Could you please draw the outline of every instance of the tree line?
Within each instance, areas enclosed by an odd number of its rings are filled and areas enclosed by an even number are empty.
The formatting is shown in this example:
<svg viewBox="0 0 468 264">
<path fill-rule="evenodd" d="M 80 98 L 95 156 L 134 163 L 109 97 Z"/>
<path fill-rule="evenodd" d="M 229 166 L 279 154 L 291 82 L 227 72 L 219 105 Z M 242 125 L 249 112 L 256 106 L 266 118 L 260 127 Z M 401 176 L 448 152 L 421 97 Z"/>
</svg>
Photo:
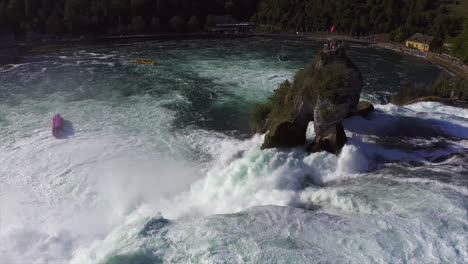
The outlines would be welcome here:
<svg viewBox="0 0 468 264">
<path fill-rule="evenodd" d="M 17 32 L 33 31 L 51 34 L 96 32 L 101 33 L 133 31 L 139 32 L 154 31 L 179 31 L 200 29 L 213 18 L 207 19 L 209 14 L 230 14 L 241 21 L 251 19 L 259 24 L 269 25 L 271 29 L 279 31 L 295 31 L 308 32 L 328 30 L 333 24 L 338 31 L 357 35 L 375 33 L 391 33 L 391 38 L 396 41 L 402 41 L 415 32 L 419 32 L 431 35 L 440 40 L 461 32 L 463 28 L 463 17 L 453 17 L 446 5 L 434 0 L 270 0 L 77 0 L 0 0 L 0 26 L 5 25 Z"/>
<path fill-rule="evenodd" d="M 328 30 L 333 24 L 339 32 L 354 34 L 391 33 L 391 38 L 397 41 L 402 41 L 415 32 L 431 35 L 439 39 L 455 35 L 461 31 L 463 23 L 463 17 L 456 17 L 452 16 L 447 6 L 434 0 L 336 0 L 332 1 L 324 0 L 263 0 L 258 7 L 258 11 L 253 18 L 257 23 L 273 25 L 278 31 L 296 31 L 307 32 Z"/>
<path fill-rule="evenodd" d="M 258 24 L 265 30 L 276 32 L 304 32 L 327 31 L 333 24 L 338 32 L 353 35 L 366 35 L 380 33 L 389 33 L 392 40 L 399 42 L 403 41 L 416 31 L 436 37 L 434 42 L 441 44 L 444 39 L 458 35 L 454 43 L 453 53 L 464 60 L 468 61 L 468 26 L 463 26 L 464 18 L 453 16 L 444 1 L 430 0 L 259 0 L 0 0 L 0 29 L 5 26 L 20 35 L 29 32 L 52 35 L 105 34 L 176 32 L 196 31 L 214 24 L 213 15 L 231 15 L 241 21 L 252 20 Z"/>
<path fill-rule="evenodd" d="M 156 32 L 180 32 L 201 29 L 205 23 L 212 23 L 213 15 L 220 14 L 230 14 L 241 20 L 246 19 L 254 14 L 256 10 L 257 0 L 0 0 L 0 25 L 13 30 L 18 34 L 29 32 L 44 33 L 54 35 L 66 34 L 101 33 Z"/>
<path fill-rule="evenodd" d="M 263 26 L 263 30 L 275 32 L 305 32 L 328 31 L 333 24 L 338 32 L 351 35 L 366 35 L 382 33 L 388 33 L 391 40 L 401 43 L 414 33 L 419 32 L 434 37 L 433 48 L 440 48 L 447 38 L 456 36 L 451 53 L 467 63 L 468 59 L 468 26 L 466 17 L 454 16 L 445 1 L 430 0 L 307 0 L 263 0 L 258 4 L 257 11 L 253 17 L 253 21 Z"/>
</svg>

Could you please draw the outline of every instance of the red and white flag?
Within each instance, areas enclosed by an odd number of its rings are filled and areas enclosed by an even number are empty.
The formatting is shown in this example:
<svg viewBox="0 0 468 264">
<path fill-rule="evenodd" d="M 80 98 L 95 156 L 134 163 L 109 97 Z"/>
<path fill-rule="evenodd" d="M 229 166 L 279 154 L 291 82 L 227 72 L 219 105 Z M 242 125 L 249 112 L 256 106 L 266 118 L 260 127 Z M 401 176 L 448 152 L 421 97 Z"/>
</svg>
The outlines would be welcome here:
<svg viewBox="0 0 468 264">
<path fill-rule="evenodd" d="M 330 30 L 330 32 L 335 32 L 335 26 L 333 25 Z"/>
</svg>

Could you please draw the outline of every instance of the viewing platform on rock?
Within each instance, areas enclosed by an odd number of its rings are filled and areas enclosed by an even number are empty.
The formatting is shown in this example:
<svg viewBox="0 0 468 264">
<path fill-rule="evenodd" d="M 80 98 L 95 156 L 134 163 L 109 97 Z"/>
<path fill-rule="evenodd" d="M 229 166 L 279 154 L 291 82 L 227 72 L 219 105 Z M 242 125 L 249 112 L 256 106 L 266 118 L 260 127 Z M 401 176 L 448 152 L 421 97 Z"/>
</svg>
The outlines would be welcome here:
<svg viewBox="0 0 468 264">
<path fill-rule="evenodd" d="M 257 104 L 253 111 L 251 123 L 256 132 L 267 132 L 261 149 L 274 148 L 281 148 L 303 146 L 307 143 L 307 129 L 311 121 L 314 121 L 315 139 L 305 149 L 310 152 L 318 152 L 325 151 L 338 155 L 348 140 L 341 121 L 348 117 L 357 114 L 367 115 L 372 109 L 372 104 L 360 104 L 360 95 L 362 91 L 363 83 L 362 75 L 357 67 L 346 54 L 345 44 L 342 40 L 332 39 L 325 45 L 324 49 L 316 55 L 310 65 L 296 73 L 292 81 L 286 81 L 281 84 L 266 104 Z"/>
<path fill-rule="evenodd" d="M 328 39 L 328 43 L 324 44 L 323 52 L 328 53 L 334 53 L 341 49 L 345 48 L 345 43 L 340 39 Z"/>
</svg>

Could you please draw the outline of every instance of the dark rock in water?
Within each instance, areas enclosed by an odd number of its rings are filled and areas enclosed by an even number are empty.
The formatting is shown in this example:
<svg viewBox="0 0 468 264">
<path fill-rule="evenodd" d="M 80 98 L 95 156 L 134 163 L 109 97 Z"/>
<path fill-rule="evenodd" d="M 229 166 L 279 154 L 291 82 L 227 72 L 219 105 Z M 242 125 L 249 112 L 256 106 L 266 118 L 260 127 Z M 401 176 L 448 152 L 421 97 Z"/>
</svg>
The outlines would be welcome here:
<svg viewBox="0 0 468 264">
<path fill-rule="evenodd" d="M 306 142 L 306 138 L 305 131 L 308 127 L 302 127 L 297 125 L 292 122 L 286 121 L 279 123 L 276 127 L 272 128 L 271 132 L 265 136 L 265 140 L 262 146 L 262 149 L 269 148 L 273 148 L 292 147 L 305 144 Z"/>
<path fill-rule="evenodd" d="M 326 151 L 333 154 L 338 155 L 341 151 L 341 150 L 347 142 L 347 138 L 344 129 L 343 125 L 341 123 L 337 123 L 334 127 L 328 130 L 325 136 L 316 136 L 314 142 L 309 145 L 306 149 L 306 151 L 315 153 L 316 152 Z"/>
<path fill-rule="evenodd" d="M 363 83 L 362 76 L 358 69 L 346 54 L 346 50 L 344 47 L 340 47 L 334 50 L 325 50 L 319 53 L 314 60 L 314 68 L 321 71 L 323 75 L 329 75 L 324 77 L 325 81 L 328 81 L 322 90 L 322 94 L 332 95 L 336 98 L 340 98 L 339 92 L 345 93 L 340 96 L 342 97 L 346 97 L 351 109 L 355 109 L 359 102 L 361 92 L 362 92 Z M 331 76 L 337 78 L 333 81 L 329 80 L 326 78 Z"/>
<path fill-rule="evenodd" d="M 315 135 L 316 134 L 314 147 L 312 152 L 326 151 L 337 155 L 346 142 L 346 136 L 340 120 L 344 119 L 349 111 L 349 104 L 334 104 L 328 100 L 319 98 L 319 99 L 314 110 L 315 121 L 314 122 Z"/>
<path fill-rule="evenodd" d="M 344 52 L 344 47 L 335 51 L 322 52 L 315 64 L 316 68 L 321 70 L 321 72 L 336 79 L 326 82 L 326 90 L 319 95 L 314 110 L 314 127 L 316 136 L 312 152 L 326 151 L 337 155 L 346 142 L 346 136 L 341 121 L 351 112 L 357 112 L 359 108 L 359 99 L 363 84 L 362 78 L 360 73 Z"/>
<path fill-rule="evenodd" d="M 104 263 L 105 264 L 158 264 L 163 262 L 160 258 L 149 253 L 146 254 L 141 252 L 138 252 L 138 253 L 119 255 L 110 256 Z"/>
<path fill-rule="evenodd" d="M 162 218 L 153 218 L 148 221 L 140 232 L 139 234 L 143 236 L 150 236 L 155 234 L 156 233 L 160 232 L 160 230 L 168 224 L 170 223 L 170 221 L 166 219 L 161 217 Z"/>
<path fill-rule="evenodd" d="M 314 110 L 312 106 L 312 104 L 308 98 L 303 98 L 302 101 L 298 107 L 296 112 L 297 112 L 294 122 L 297 125 L 303 128 L 304 130 L 304 137 L 309 123 L 314 120 Z"/>
<path fill-rule="evenodd" d="M 279 86 L 267 104 L 261 105 L 256 105 L 252 114 L 251 123 L 257 133 L 268 129 L 262 148 L 291 147 L 303 145 L 306 141 L 306 133 L 309 122 L 313 120 L 316 136 L 314 151 L 326 151 L 337 154 L 346 142 L 346 137 L 341 122 L 350 112 L 365 114 L 371 108 L 367 105 L 358 105 L 363 84 L 362 77 L 357 68 L 346 55 L 345 48 L 341 46 L 337 48 L 323 51 L 316 56 L 312 64 L 306 68 L 297 72 L 293 82 L 286 81 Z M 264 122 L 266 116 L 269 122 Z"/>
<path fill-rule="evenodd" d="M 295 112 L 296 112 L 295 120 L 291 121 L 286 121 L 278 122 L 278 126 L 274 127 L 272 125 L 271 129 L 272 133 L 268 133 L 265 138 L 264 144 L 262 145 L 262 149 L 266 148 L 289 147 L 293 147 L 303 145 L 306 143 L 306 135 L 307 129 L 309 122 L 313 121 L 314 112 L 309 101 L 305 98 L 299 105 Z"/>
<path fill-rule="evenodd" d="M 348 117 L 359 115 L 359 116 L 366 117 L 373 111 L 374 111 L 374 107 L 371 102 L 366 101 L 362 101 L 357 105 L 357 109 L 354 111 L 351 110 L 348 114 Z"/>
</svg>

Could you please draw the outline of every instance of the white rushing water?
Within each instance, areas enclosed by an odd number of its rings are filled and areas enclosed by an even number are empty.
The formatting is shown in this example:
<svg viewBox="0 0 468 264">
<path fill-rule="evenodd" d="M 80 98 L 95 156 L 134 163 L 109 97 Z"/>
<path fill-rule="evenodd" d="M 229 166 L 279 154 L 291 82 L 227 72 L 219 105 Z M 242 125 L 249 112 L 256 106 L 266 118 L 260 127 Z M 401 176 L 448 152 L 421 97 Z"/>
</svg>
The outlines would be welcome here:
<svg viewBox="0 0 468 264">
<path fill-rule="evenodd" d="M 348 142 L 339 157 L 326 153 L 306 154 L 302 148 L 260 150 L 264 135 L 244 136 L 248 107 L 252 102 L 264 100 L 281 80 L 288 78 L 308 60 L 310 42 L 255 41 L 233 43 L 220 41 L 154 42 L 58 51 L 49 55 L 31 55 L 21 64 L 0 72 L 5 81 L 0 87 L 0 262 L 9 264 L 36 263 L 396 263 L 466 263 L 468 259 L 467 229 L 468 181 L 467 174 L 468 110 L 434 103 L 422 103 L 401 107 L 378 101 L 393 85 L 385 86 L 384 73 L 389 65 L 374 74 L 367 71 L 369 51 L 381 61 L 395 64 L 396 71 L 406 79 L 421 80 L 419 74 L 407 73 L 413 58 L 389 56 L 385 51 L 356 48 L 349 52 L 368 80 L 363 97 L 373 99 L 377 109 L 368 118 L 354 117 L 344 121 Z M 50 119 L 57 111 L 67 120 L 65 139 L 57 140 L 50 136 Z M 126 61 L 133 57 L 158 57 L 162 64 L 158 69 L 132 65 Z M 293 58 L 286 64 L 279 64 L 273 59 L 278 45 L 284 45 Z M 432 67 L 419 60 L 423 68 L 414 70 L 422 72 Z M 231 45 L 233 51 L 226 54 L 222 51 Z M 309 141 L 315 133 L 310 125 Z"/>
</svg>

